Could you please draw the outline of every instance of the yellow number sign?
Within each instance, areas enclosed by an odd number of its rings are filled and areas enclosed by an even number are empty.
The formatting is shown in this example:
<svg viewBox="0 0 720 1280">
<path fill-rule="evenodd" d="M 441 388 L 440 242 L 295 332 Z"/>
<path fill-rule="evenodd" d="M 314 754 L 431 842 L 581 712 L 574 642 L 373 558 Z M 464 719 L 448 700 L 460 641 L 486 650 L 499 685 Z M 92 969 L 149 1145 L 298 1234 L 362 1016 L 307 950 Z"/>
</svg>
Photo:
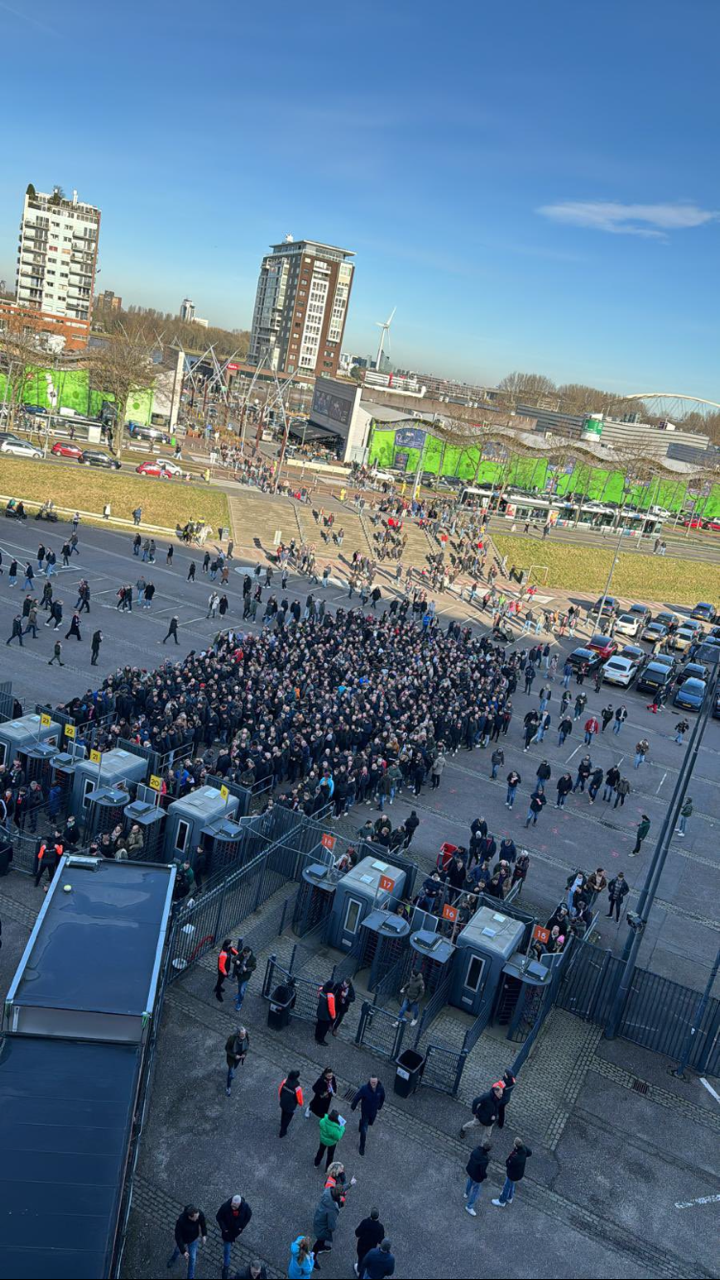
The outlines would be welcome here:
<svg viewBox="0 0 720 1280">
<path fill-rule="evenodd" d="M 89 755 L 90 761 L 97 764 L 101 764 L 102 756 L 100 751 L 94 749 L 90 751 Z"/>
<path fill-rule="evenodd" d="M 156 791 L 160 791 L 162 784 L 162 778 L 156 775 L 152 775 L 149 780 L 149 786 Z"/>
<path fill-rule="evenodd" d="M 71 739 L 75 739 L 76 735 L 76 727 L 70 724 L 64 725 L 64 733 L 67 738 Z"/>
</svg>

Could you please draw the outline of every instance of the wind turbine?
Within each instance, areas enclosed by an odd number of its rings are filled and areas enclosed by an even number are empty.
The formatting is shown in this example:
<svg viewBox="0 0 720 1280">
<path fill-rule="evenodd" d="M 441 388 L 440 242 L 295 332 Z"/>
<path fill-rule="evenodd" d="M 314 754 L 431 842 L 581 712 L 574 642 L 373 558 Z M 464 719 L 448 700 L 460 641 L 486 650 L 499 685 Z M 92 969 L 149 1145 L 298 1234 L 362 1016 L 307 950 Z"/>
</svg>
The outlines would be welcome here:
<svg viewBox="0 0 720 1280">
<path fill-rule="evenodd" d="M 380 327 L 381 331 L 375 366 L 376 370 L 380 372 L 383 352 L 386 337 L 387 335 L 389 347 L 389 332 L 391 324 L 397 308 L 395 307 L 386 322 L 376 322 L 377 327 Z"/>
</svg>

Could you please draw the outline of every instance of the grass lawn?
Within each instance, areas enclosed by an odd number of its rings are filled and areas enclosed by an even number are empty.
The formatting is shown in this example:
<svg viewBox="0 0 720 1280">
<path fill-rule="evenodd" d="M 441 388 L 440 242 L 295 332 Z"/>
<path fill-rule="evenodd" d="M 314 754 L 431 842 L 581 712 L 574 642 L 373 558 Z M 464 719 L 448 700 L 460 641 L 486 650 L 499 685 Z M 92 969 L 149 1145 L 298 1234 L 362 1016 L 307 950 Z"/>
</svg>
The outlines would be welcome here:
<svg viewBox="0 0 720 1280">
<path fill-rule="evenodd" d="M 695 604 L 701 599 L 720 604 L 720 569 L 717 564 L 705 564 L 700 561 L 678 559 L 668 554 L 663 557 L 633 553 L 620 554 L 612 582 L 612 595 L 644 602 L 656 601 L 671 604 Z M 550 569 L 546 585 L 600 596 L 605 587 L 614 551 L 580 547 L 559 541 L 552 543 L 552 536 L 541 543 L 536 540 L 493 535 L 493 541 L 501 556 L 507 556 L 507 563 L 521 569 L 529 569 L 531 565 L 546 565 Z M 543 574 L 534 575 L 535 581 L 542 582 Z"/>
<path fill-rule="evenodd" d="M 112 516 L 131 519 L 134 508 L 142 506 L 144 522 L 172 529 L 188 520 L 202 520 L 216 529 L 222 525 L 230 526 L 227 497 L 224 492 L 208 485 L 144 478 L 126 473 L 96 469 L 73 463 L 61 465 L 21 459 L 0 455 L 0 492 L 21 499 L 43 502 L 51 497 L 58 506 L 96 513 L 101 517 L 104 503 L 110 503 Z"/>
</svg>

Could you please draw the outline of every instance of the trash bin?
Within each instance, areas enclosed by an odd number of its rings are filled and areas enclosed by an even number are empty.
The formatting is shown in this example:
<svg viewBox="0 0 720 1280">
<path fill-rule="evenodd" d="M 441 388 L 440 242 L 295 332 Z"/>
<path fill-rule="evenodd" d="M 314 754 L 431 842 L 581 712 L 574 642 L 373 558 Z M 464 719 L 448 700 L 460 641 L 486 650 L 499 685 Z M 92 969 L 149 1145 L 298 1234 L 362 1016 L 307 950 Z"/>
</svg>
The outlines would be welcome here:
<svg viewBox="0 0 720 1280">
<path fill-rule="evenodd" d="M 425 1055 L 413 1049 L 406 1049 L 401 1053 L 396 1061 L 396 1073 L 394 1083 L 394 1092 L 401 1097 L 408 1097 L 419 1087 L 426 1060 Z"/>
<path fill-rule="evenodd" d="M 281 1030 L 288 1026 L 290 1019 L 290 1014 L 296 998 L 295 992 L 288 986 L 283 984 L 276 987 L 271 996 L 268 1011 L 268 1027 L 274 1030 Z"/>
<path fill-rule="evenodd" d="M 218 538 L 221 543 L 229 539 L 229 535 L 230 533 L 229 528 L 221 526 L 218 530 Z"/>
</svg>

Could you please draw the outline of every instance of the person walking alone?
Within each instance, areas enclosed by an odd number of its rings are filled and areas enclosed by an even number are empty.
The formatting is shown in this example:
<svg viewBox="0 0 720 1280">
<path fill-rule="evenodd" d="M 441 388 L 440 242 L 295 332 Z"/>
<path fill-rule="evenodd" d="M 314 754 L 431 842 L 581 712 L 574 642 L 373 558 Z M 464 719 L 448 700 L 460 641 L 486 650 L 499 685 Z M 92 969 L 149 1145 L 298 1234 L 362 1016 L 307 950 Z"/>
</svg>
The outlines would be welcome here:
<svg viewBox="0 0 720 1280">
<path fill-rule="evenodd" d="M 492 1200 L 492 1204 L 498 1207 L 503 1207 L 513 1202 L 516 1187 L 525 1175 L 526 1160 L 532 1156 L 532 1150 L 524 1144 L 521 1138 L 517 1137 L 514 1141 L 513 1148 L 506 1160 L 506 1180 L 500 1197 Z"/>
<path fill-rule="evenodd" d="M 613 729 L 613 733 L 617 735 L 620 733 L 622 726 L 626 720 L 628 715 L 627 709 L 623 703 L 615 711 Z"/>
<path fill-rule="evenodd" d="M 647 740 L 641 739 L 636 745 L 636 751 L 634 763 L 634 767 L 637 769 L 644 763 L 650 748 Z"/>
<path fill-rule="evenodd" d="M 692 800 L 689 796 L 685 801 L 682 807 L 679 820 L 679 824 L 676 832 L 680 837 L 684 837 L 686 833 L 687 820 L 692 816 L 693 808 L 693 804 Z"/>
<path fill-rule="evenodd" d="M 179 644 L 177 632 L 178 630 L 178 616 L 173 616 L 170 621 L 168 631 L 163 640 L 163 645 L 172 635 L 177 646 Z"/>
<path fill-rule="evenodd" d="M 20 647 L 24 647 L 22 637 L 23 633 L 22 622 L 22 618 L 19 614 L 15 616 L 12 625 L 11 636 L 6 640 L 6 645 L 10 645 L 13 639 L 17 639 Z"/>
<path fill-rule="evenodd" d="M 91 642 L 91 665 L 97 665 L 100 649 L 103 639 L 102 631 L 98 629 L 93 634 Z"/>
<path fill-rule="evenodd" d="M 315 1168 L 319 1167 L 324 1156 L 326 1171 L 333 1161 L 336 1147 L 341 1140 L 345 1133 L 346 1123 L 340 1116 L 337 1110 L 333 1110 L 319 1119 L 319 1146 L 314 1161 Z"/>
<path fill-rule="evenodd" d="M 328 980 L 319 991 L 316 1013 L 315 1042 L 327 1048 L 327 1042 L 326 1038 L 331 1026 L 334 1022 L 336 1017 L 336 1006 L 332 980 Z"/>
<path fill-rule="evenodd" d="M 636 843 L 634 848 L 629 856 L 637 856 L 640 852 L 643 840 L 645 839 L 649 832 L 651 824 L 650 818 L 643 813 L 641 821 L 637 826 L 636 833 Z"/>
<path fill-rule="evenodd" d="M 459 1136 L 463 1137 L 471 1129 L 478 1126 L 491 1130 L 498 1118 L 501 1100 L 504 1090 L 504 1085 L 502 1081 L 497 1081 L 488 1091 L 474 1099 L 471 1108 L 473 1117 L 461 1127 Z"/>
<path fill-rule="evenodd" d="M 609 910 L 607 914 L 607 918 L 612 918 L 614 911 L 617 922 L 619 923 L 623 901 L 629 890 L 629 886 L 626 881 L 623 872 L 618 872 L 617 876 L 612 879 L 608 885 L 608 892 Z"/>
<path fill-rule="evenodd" d="M 290 1258 L 287 1273 L 289 1280 L 302 1280 L 312 1275 L 315 1261 L 310 1236 L 298 1236 L 290 1247 Z"/>
<path fill-rule="evenodd" d="M 359 1153 L 364 1156 L 366 1144 L 368 1128 L 374 1124 L 377 1117 L 385 1102 L 385 1089 L 377 1076 L 373 1075 L 365 1084 L 358 1089 L 351 1104 L 351 1110 L 355 1111 L 360 1105 L 359 1137 L 360 1135 Z"/>
<path fill-rule="evenodd" d="M 66 640 L 73 636 L 80 642 L 82 638 L 80 632 L 80 618 L 78 613 L 73 613 L 69 630 L 65 635 Z"/>
<path fill-rule="evenodd" d="M 362 1280 L 384 1280 L 384 1278 L 393 1276 L 395 1271 L 395 1259 L 392 1253 L 390 1240 L 385 1238 L 378 1247 L 370 1251 L 361 1262 L 359 1274 Z"/>
<path fill-rule="evenodd" d="M 279 1137 L 284 1138 L 287 1134 L 289 1126 L 298 1107 L 302 1108 L 304 1104 L 303 1093 L 300 1083 L 300 1073 L 297 1069 L 289 1072 L 287 1077 L 280 1084 L 278 1094 L 281 1113 L 281 1120 Z"/>
<path fill-rule="evenodd" d="M 225 1046 L 227 1068 L 226 1087 L 226 1095 L 230 1097 L 233 1080 L 238 1067 L 244 1066 L 250 1043 L 248 1033 L 245 1027 L 241 1025 L 228 1037 Z"/>
<path fill-rule="evenodd" d="M 369 1252 L 380 1245 L 385 1237 L 385 1229 L 379 1218 L 379 1210 L 373 1206 L 370 1211 L 370 1215 L 361 1221 L 355 1231 L 357 1242 L 357 1261 L 353 1266 L 354 1274 L 359 1276 L 359 1266 Z"/>
<path fill-rule="evenodd" d="M 61 659 L 62 645 L 60 641 L 56 641 L 54 645 L 53 657 L 49 661 L 48 665 L 52 665 L 56 662 L 61 666 L 65 665 Z"/>
</svg>

